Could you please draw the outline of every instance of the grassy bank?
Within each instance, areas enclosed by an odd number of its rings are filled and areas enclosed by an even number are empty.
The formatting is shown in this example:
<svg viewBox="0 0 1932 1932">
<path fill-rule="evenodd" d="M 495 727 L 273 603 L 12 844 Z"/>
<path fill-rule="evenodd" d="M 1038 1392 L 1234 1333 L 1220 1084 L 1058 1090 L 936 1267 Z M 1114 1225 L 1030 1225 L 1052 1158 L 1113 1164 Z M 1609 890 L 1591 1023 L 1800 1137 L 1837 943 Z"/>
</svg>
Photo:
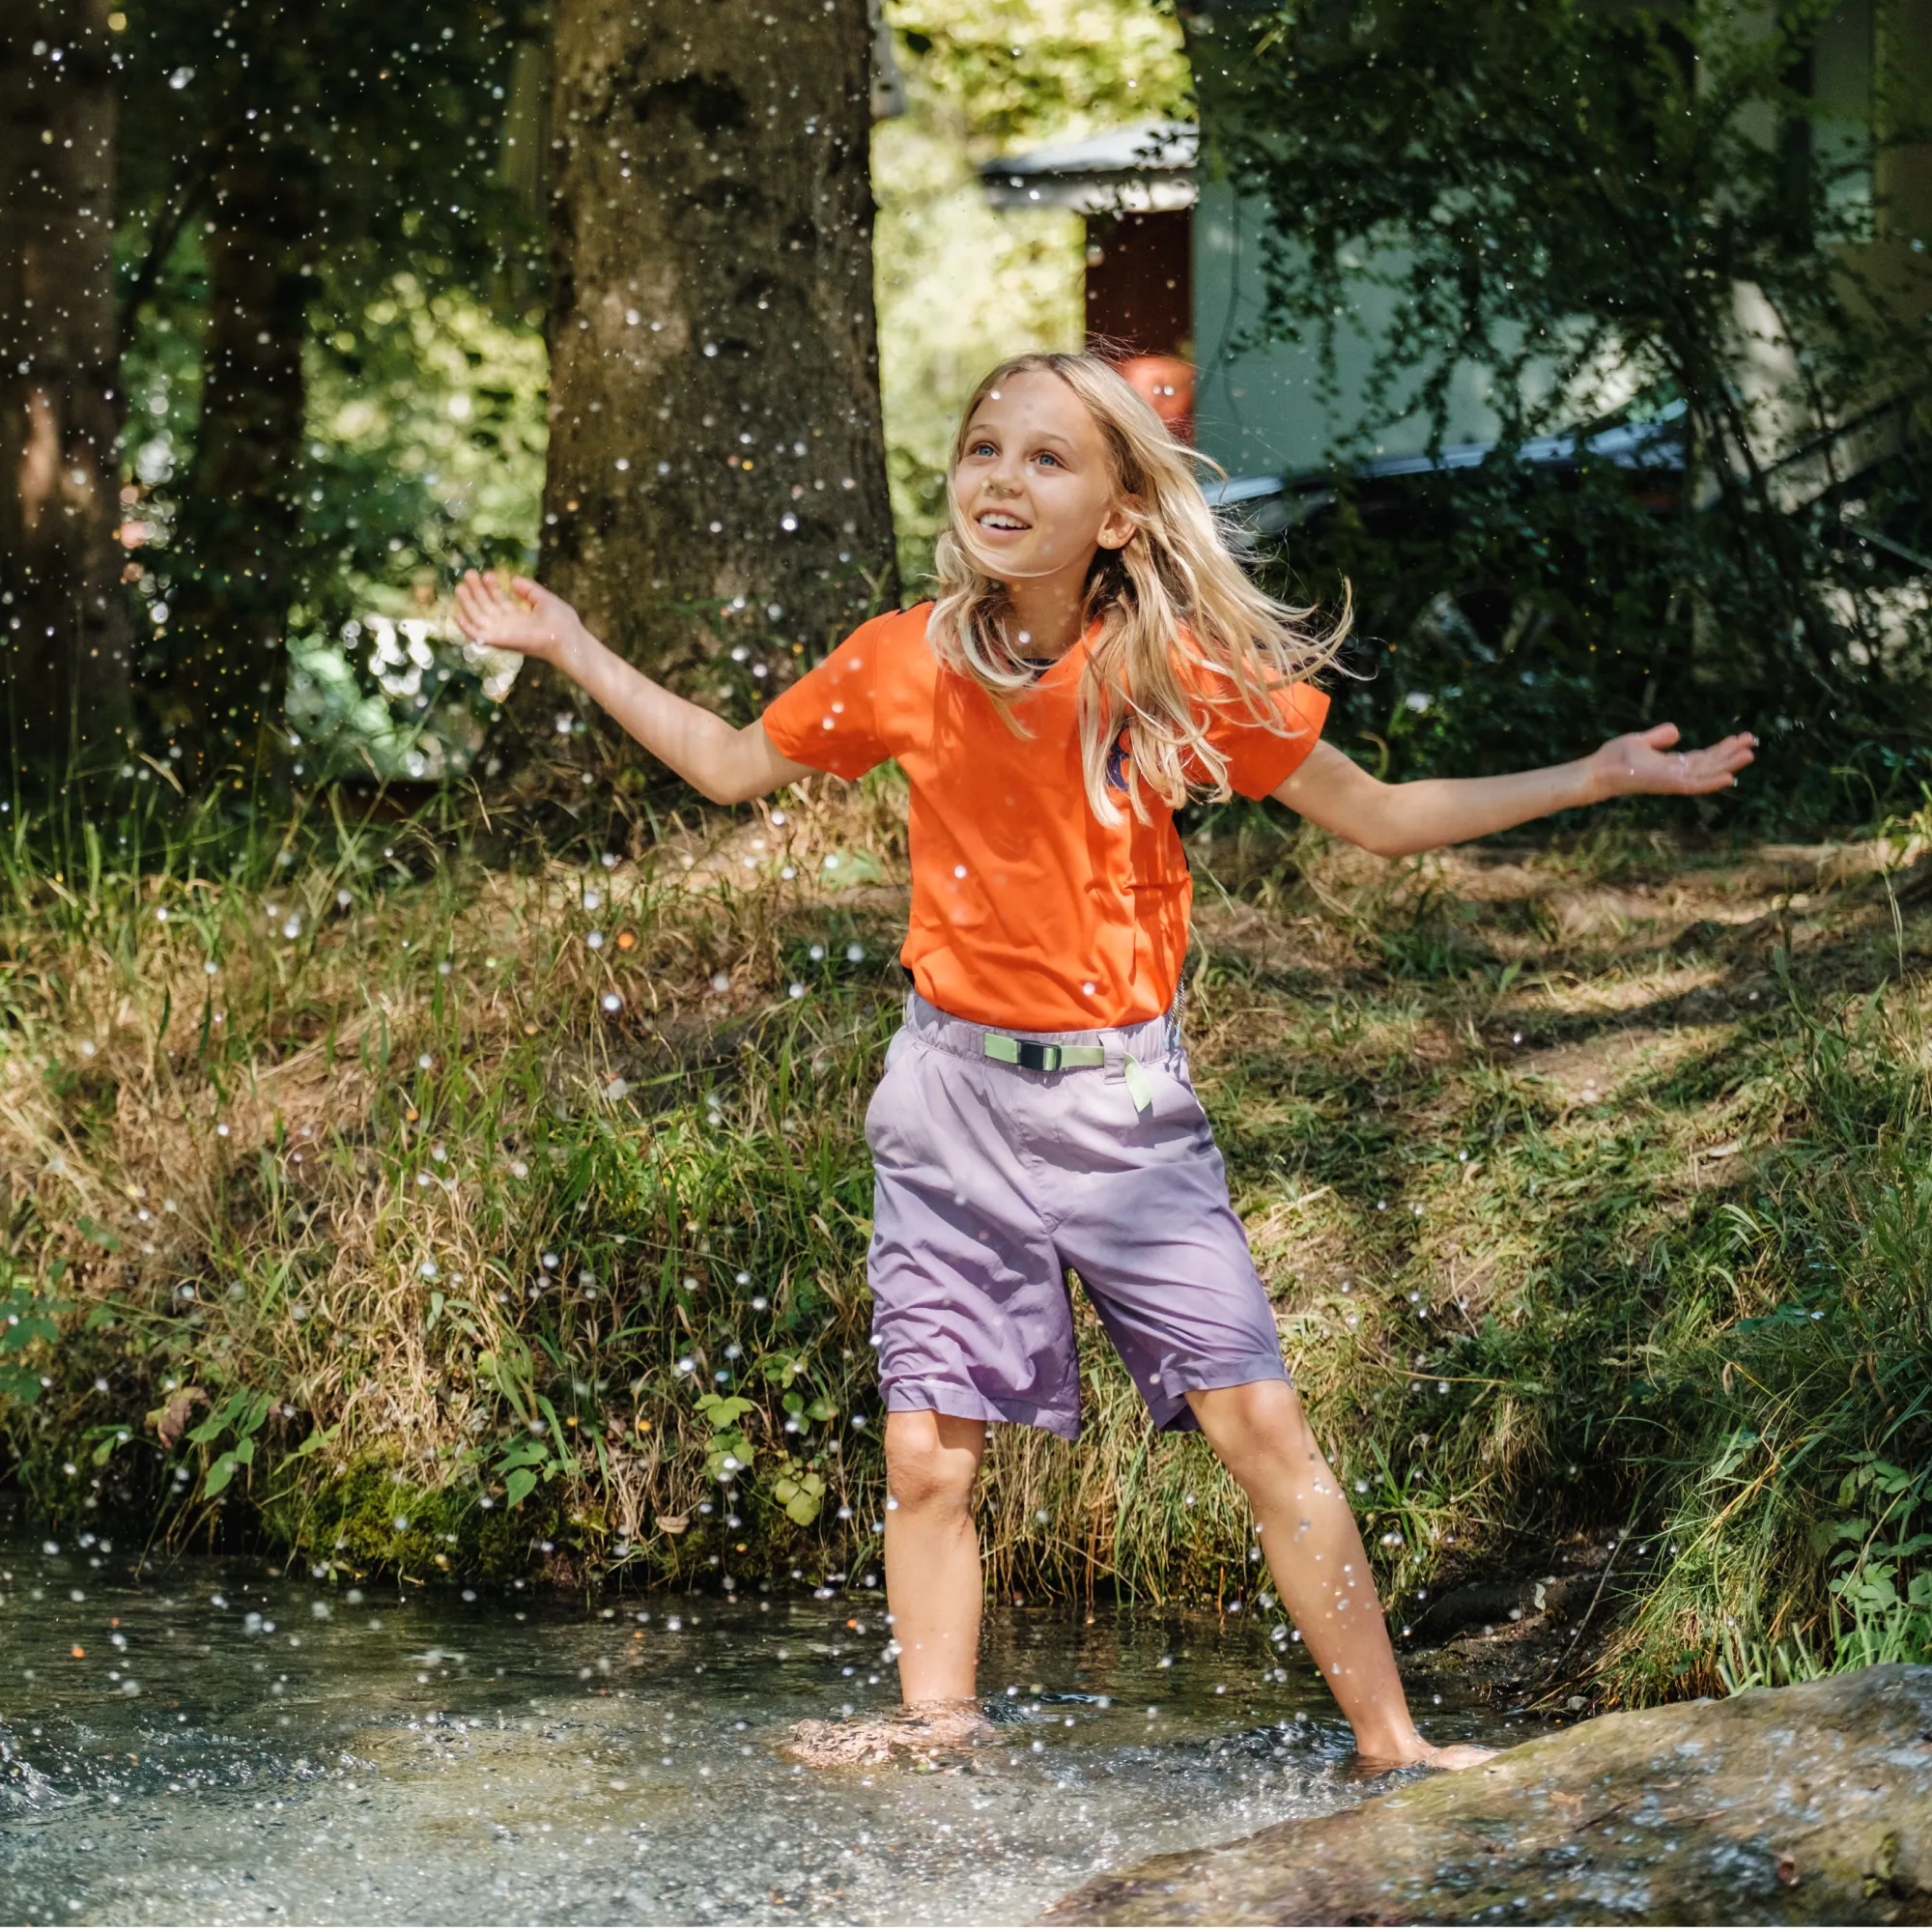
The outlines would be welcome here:
<svg viewBox="0 0 1932 1932">
<path fill-rule="evenodd" d="M 135 827 L 12 847 L 0 1054 L 0 1163 L 11 1261 L 0 1293 L 0 1436 L 12 1479 L 71 1529 L 128 1523 L 168 1543 L 256 1538 L 323 1573 L 815 1585 L 875 1576 L 883 1494 L 863 1263 L 870 1203 L 861 1116 L 898 1002 L 899 801 L 878 781 L 803 789 L 777 810 L 639 824 L 580 862 L 484 863 L 456 829 L 316 812 L 266 840 L 180 828 L 134 867 Z M 1932 1619 L 1932 1155 L 1922 958 L 1932 937 L 1918 826 L 1862 845 L 1690 854 L 1635 834 L 1392 867 L 1246 813 L 1198 836 L 1193 1054 L 1300 1384 L 1364 1511 L 1391 1603 L 1587 1538 L 1615 1557 L 1568 1667 L 1633 1700 L 1926 1647 Z M 1083 1309 L 1088 1435 L 1077 1450 L 1025 1430 L 996 1431 L 980 1506 L 993 1588 L 1247 1600 L 1261 1589 L 1244 1513 L 1195 1437 L 1149 1437 L 1132 1389 Z"/>
</svg>

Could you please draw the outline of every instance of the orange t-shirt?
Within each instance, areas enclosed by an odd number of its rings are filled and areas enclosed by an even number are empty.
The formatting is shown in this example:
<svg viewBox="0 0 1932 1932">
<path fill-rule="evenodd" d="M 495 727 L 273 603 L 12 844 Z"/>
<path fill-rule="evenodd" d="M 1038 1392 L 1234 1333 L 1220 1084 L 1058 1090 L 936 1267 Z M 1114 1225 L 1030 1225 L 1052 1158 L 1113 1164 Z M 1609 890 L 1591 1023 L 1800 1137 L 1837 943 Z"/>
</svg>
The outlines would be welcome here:
<svg viewBox="0 0 1932 1932">
<path fill-rule="evenodd" d="M 910 778 L 911 916 L 902 960 L 921 994 L 937 1008 L 976 1023 L 1041 1032 L 1097 1029 L 1151 1019 L 1169 1008 L 1178 985 L 1187 941 L 1192 883 L 1170 810 L 1151 798 L 1151 823 L 1138 821 L 1122 792 L 1122 823 L 1103 826 L 1087 802 L 1079 740 L 1078 693 L 1089 639 L 1053 664 L 1012 708 L 1028 735 L 1015 734 L 976 681 L 942 668 L 926 639 L 930 604 L 870 620 L 766 708 L 761 722 L 775 748 L 793 761 L 851 780 L 895 757 Z M 1215 711 L 1209 733 L 1236 791 L 1255 798 L 1274 791 L 1313 750 L 1328 708 L 1324 694 L 1297 683 L 1275 694 L 1288 735 L 1231 707 Z"/>
</svg>

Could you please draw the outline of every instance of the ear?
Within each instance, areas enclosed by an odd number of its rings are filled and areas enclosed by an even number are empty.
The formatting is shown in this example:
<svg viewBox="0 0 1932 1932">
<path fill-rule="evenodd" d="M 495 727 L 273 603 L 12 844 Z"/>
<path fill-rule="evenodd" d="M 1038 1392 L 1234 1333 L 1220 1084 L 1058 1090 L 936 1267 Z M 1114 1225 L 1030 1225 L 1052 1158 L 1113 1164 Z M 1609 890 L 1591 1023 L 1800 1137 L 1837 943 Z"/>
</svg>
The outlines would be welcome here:
<svg viewBox="0 0 1932 1932">
<path fill-rule="evenodd" d="M 1114 551 L 1122 550 L 1137 532 L 1142 506 L 1136 497 L 1126 497 L 1118 499 L 1103 521 L 1096 534 L 1098 547 Z"/>
</svg>

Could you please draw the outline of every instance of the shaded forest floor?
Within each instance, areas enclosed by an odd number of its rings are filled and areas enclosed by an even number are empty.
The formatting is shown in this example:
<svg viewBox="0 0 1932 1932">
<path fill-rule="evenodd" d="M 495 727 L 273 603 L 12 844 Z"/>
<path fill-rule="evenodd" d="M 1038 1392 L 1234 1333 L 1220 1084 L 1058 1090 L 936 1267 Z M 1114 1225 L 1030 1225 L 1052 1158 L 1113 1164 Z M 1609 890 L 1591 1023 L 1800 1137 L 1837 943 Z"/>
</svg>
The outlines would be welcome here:
<svg viewBox="0 0 1932 1932">
<path fill-rule="evenodd" d="M 885 778 L 801 789 L 779 810 L 660 823 L 585 861 L 487 866 L 451 832 L 333 816 L 245 846 L 184 837 L 161 864 L 117 870 L 112 833 L 79 839 L 57 870 L 11 855 L 0 1041 L 0 1165 L 11 1257 L 0 1293 L 0 1470 L 69 1532 L 263 1545 L 323 1575 L 859 1589 L 876 1581 L 883 1486 L 863 1264 L 870 1204 L 862 1113 L 900 1000 L 901 803 Z M 1194 1064 L 1301 1388 L 1359 1507 L 1397 1623 L 1548 1697 L 1642 1701 L 1932 1646 L 1932 1133 L 1924 980 L 1932 894 L 1922 823 L 1861 844 L 1692 851 L 1631 832 L 1392 866 L 1243 811 L 1189 834 L 1199 891 L 1188 1019 Z M 1214 1602 L 1274 1623 L 1243 1504 L 1195 1436 L 1156 1436 L 1083 1301 L 1086 1439 L 996 1430 L 980 1501 L 990 1589 Z"/>
</svg>

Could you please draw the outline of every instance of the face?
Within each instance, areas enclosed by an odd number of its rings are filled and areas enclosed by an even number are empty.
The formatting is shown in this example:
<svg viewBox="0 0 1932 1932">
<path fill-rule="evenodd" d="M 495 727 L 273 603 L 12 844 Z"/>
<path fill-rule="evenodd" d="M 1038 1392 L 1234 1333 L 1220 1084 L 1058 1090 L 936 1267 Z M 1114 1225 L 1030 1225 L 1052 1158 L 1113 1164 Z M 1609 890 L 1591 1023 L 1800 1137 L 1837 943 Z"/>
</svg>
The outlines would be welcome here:
<svg viewBox="0 0 1932 1932">
<path fill-rule="evenodd" d="M 996 580 L 1008 569 L 1016 577 L 1083 579 L 1097 547 L 1120 548 L 1133 533 L 1099 427 L 1068 384 L 1047 370 L 1010 377 L 982 398 L 971 419 L 952 483 L 960 514 L 972 526 L 975 550 Z"/>
</svg>

